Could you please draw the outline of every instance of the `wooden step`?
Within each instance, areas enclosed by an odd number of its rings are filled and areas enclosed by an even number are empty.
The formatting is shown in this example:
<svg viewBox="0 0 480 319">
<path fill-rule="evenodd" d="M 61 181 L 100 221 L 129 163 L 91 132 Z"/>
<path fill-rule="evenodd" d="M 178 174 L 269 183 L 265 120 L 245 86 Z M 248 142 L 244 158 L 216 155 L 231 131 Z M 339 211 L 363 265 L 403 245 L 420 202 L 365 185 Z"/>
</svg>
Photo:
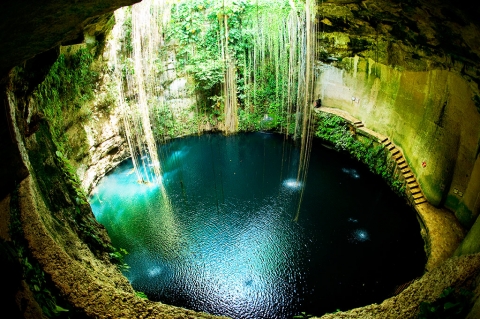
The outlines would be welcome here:
<svg viewBox="0 0 480 319">
<path fill-rule="evenodd" d="M 398 166 L 400 169 L 403 169 L 409 166 L 404 162 L 405 163 L 403 163 Z"/>
<path fill-rule="evenodd" d="M 420 186 L 419 188 L 417 183 L 417 186 L 412 186 L 411 188 L 409 184 L 408 186 L 409 186 L 410 193 L 413 194 L 420 193 L 422 190 L 421 191 Z"/>
<path fill-rule="evenodd" d="M 411 177 L 415 177 L 413 175 L 413 173 L 409 172 L 408 173 L 404 173 L 403 175 L 405 179 L 407 179 Z"/>
<path fill-rule="evenodd" d="M 409 167 L 403 169 L 400 171 L 404 174 L 409 173 L 407 172 L 411 172 Z"/>
<path fill-rule="evenodd" d="M 390 149 L 390 151 L 394 149 L 395 149 L 395 145 L 394 144 L 389 144 L 387 147 L 389 151 Z"/>
<path fill-rule="evenodd" d="M 391 151 L 392 156 L 396 154 L 400 153 L 400 150 L 396 149 L 392 150 Z"/>
<path fill-rule="evenodd" d="M 409 177 L 411 178 L 406 179 L 407 184 L 411 184 L 416 182 L 416 181 L 415 177 Z"/>
<path fill-rule="evenodd" d="M 402 159 L 397 160 L 397 165 L 400 165 L 405 163 L 405 159 L 404 158 L 400 158 Z"/>
<path fill-rule="evenodd" d="M 412 193 L 413 188 L 414 189 L 419 188 L 418 182 L 417 184 L 416 182 L 414 183 L 407 184 L 407 185 L 409 188 Z"/>
<path fill-rule="evenodd" d="M 355 125 L 357 129 L 358 128 L 364 127 L 364 124 L 357 124 Z"/>
<path fill-rule="evenodd" d="M 403 155 L 400 153 L 397 154 L 391 157 L 397 161 L 402 158 L 403 158 Z"/>
<path fill-rule="evenodd" d="M 388 137 L 385 137 L 384 139 L 380 141 L 381 143 L 385 144 L 387 142 L 391 143 L 390 142 Z"/>
<path fill-rule="evenodd" d="M 424 197 L 422 193 L 418 192 L 420 193 L 412 194 L 414 199 L 416 200 L 417 199 Z"/>
<path fill-rule="evenodd" d="M 415 205 L 421 204 L 426 202 L 426 200 L 423 196 L 422 198 L 415 200 L 414 201 Z"/>
<path fill-rule="evenodd" d="M 360 124 L 363 123 L 359 120 L 356 120 L 352 123 L 355 124 Z"/>
<path fill-rule="evenodd" d="M 410 189 L 410 193 L 413 195 L 420 194 L 423 196 L 419 187 L 414 187 L 416 188 Z"/>
</svg>

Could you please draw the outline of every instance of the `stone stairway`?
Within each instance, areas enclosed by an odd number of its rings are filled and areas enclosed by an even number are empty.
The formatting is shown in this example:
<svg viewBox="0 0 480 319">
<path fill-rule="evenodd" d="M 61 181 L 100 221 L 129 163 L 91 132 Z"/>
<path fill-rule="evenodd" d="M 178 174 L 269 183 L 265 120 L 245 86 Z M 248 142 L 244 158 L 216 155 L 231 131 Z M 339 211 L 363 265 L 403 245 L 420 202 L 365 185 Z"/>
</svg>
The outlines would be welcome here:
<svg viewBox="0 0 480 319">
<path fill-rule="evenodd" d="M 401 151 L 392 143 L 388 137 L 386 137 L 380 141 L 384 146 L 384 147 L 388 149 L 390 153 L 392 158 L 396 161 L 397 167 L 401 172 L 404 178 L 406 184 L 406 188 L 407 196 L 411 202 L 415 205 L 421 204 L 427 201 L 426 200 L 414 175 L 411 171 L 409 166 L 404 157 Z"/>
<path fill-rule="evenodd" d="M 361 121 L 357 120 L 358 121 L 354 121 L 353 124 L 356 128 L 360 128 L 364 127 L 364 125 Z"/>
</svg>

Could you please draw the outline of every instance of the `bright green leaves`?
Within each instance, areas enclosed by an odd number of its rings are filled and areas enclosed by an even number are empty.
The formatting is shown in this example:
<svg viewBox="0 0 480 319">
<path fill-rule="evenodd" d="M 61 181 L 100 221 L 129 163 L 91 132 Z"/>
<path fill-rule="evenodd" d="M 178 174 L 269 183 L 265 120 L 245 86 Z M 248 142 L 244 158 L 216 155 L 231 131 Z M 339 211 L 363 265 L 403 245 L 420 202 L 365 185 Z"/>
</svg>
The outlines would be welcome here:
<svg viewBox="0 0 480 319">
<path fill-rule="evenodd" d="M 405 184 L 403 181 L 399 181 L 397 175 L 395 175 L 395 162 L 389 156 L 385 148 L 381 145 L 374 145 L 374 141 L 367 139 L 359 139 L 351 132 L 346 121 L 340 117 L 332 114 L 324 113 L 320 113 L 317 118 L 317 125 L 315 135 L 319 138 L 330 143 L 339 151 L 346 151 L 353 157 L 367 165 L 370 171 L 382 177 L 399 196 L 404 196 Z"/>
<path fill-rule="evenodd" d="M 67 129 L 77 122 L 81 122 L 87 119 L 91 116 L 91 111 L 88 107 L 84 107 L 86 103 L 94 98 L 94 90 L 96 86 L 98 78 L 98 73 L 91 68 L 94 58 L 86 48 L 82 48 L 73 54 L 68 56 L 61 54 L 51 68 L 45 79 L 37 88 L 34 94 L 40 111 L 44 114 L 50 125 L 51 132 L 54 140 L 58 147 L 68 153 L 68 148 L 67 137 L 65 133 Z"/>
<path fill-rule="evenodd" d="M 109 254 L 110 256 L 111 261 L 116 264 L 120 270 L 125 272 L 129 270 L 130 266 L 129 265 L 125 263 L 124 259 L 127 254 L 128 256 L 128 252 L 124 248 L 120 248 L 118 249 L 114 249 L 114 251 Z"/>
</svg>

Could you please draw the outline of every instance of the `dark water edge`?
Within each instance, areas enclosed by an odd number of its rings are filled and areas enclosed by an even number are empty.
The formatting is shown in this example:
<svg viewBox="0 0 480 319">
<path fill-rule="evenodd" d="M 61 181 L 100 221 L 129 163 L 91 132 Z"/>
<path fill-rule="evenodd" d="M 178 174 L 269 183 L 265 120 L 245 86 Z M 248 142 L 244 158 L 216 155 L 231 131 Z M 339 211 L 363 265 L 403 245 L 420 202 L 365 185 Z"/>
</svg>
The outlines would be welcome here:
<svg viewBox="0 0 480 319">
<path fill-rule="evenodd" d="M 132 268 L 125 274 L 136 290 L 145 292 L 150 299 L 191 309 L 238 318 L 291 318 L 302 311 L 319 316 L 337 309 L 345 310 L 381 301 L 391 296 L 397 286 L 421 275 L 426 260 L 415 212 L 391 191 L 381 178 L 370 173 L 366 167 L 345 155 L 322 146 L 319 140 L 314 140 L 308 175 L 298 221 L 294 223 L 301 187 L 296 180 L 299 150 L 291 141 L 285 141 L 282 135 L 259 133 L 247 133 L 226 137 L 216 133 L 178 139 L 158 147 L 162 160 L 164 193 L 157 187 L 137 183 L 135 174 L 131 174 L 131 160 L 125 161 L 99 183 L 90 201 L 96 217 L 107 229 L 114 245 L 129 250 L 126 261 Z"/>
</svg>

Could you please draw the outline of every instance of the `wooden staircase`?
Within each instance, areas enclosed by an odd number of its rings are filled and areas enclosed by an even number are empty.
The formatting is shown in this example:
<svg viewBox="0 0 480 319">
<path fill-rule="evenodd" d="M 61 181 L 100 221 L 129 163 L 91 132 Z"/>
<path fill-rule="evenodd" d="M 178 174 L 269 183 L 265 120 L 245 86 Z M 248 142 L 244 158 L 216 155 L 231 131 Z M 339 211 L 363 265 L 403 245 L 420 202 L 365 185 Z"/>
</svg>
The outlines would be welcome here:
<svg viewBox="0 0 480 319">
<path fill-rule="evenodd" d="M 392 158 L 396 161 L 397 167 L 403 175 L 406 185 L 407 196 L 411 202 L 415 205 L 421 204 L 427 201 L 426 200 L 414 175 L 411 171 L 409 166 L 401 152 L 387 137 L 380 141 L 384 146 L 384 147 L 388 149 L 390 153 Z"/>
<path fill-rule="evenodd" d="M 364 125 L 361 121 L 357 120 L 358 121 L 354 121 L 353 124 L 356 128 L 360 128 L 365 126 Z"/>
</svg>

